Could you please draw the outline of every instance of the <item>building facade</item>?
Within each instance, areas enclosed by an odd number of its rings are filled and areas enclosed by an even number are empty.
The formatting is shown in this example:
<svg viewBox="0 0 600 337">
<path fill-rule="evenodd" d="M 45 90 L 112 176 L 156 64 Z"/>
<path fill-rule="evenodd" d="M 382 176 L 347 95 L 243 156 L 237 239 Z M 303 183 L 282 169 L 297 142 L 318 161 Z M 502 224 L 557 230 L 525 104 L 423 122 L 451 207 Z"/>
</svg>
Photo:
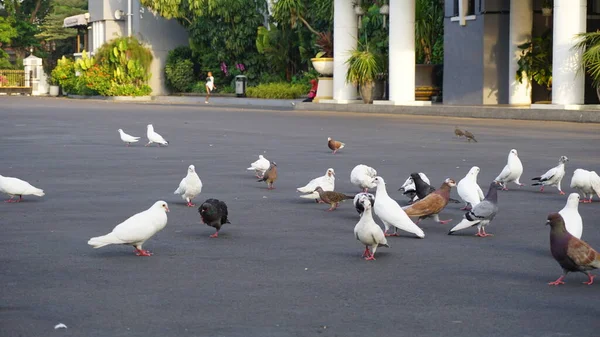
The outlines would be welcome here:
<svg viewBox="0 0 600 337">
<path fill-rule="evenodd" d="M 168 52 L 177 47 L 189 44 L 187 31 L 175 20 L 167 20 L 148 10 L 145 6 L 141 6 L 139 0 L 89 0 L 88 5 L 89 12 L 88 27 L 90 31 L 88 44 L 92 53 L 106 42 L 120 36 L 132 35 L 148 46 L 152 53 L 153 59 L 150 70 L 152 75 L 149 84 L 153 90 L 151 95 L 162 95 L 168 93 L 164 79 L 164 69 Z"/>
</svg>

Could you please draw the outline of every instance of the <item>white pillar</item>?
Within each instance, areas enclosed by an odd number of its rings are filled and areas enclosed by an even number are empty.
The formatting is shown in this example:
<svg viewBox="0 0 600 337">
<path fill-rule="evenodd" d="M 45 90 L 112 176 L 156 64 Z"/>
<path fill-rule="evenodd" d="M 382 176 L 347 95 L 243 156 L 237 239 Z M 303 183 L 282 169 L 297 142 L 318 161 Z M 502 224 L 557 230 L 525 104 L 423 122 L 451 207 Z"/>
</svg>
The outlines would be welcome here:
<svg viewBox="0 0 600 337">
<path fill-rule="evenodd" d="M 356 100 L 357 96 L 357 91 L 355 86 L 350 83 L 346 83 L 346 76 L 348 67 L 345 63 L 350 56 L 350 52 L 357 47 L 357 42 L 358 20 L 353 8 L 353 1 L 349 0 L 335 0 L 334 5 L 334 61 L 333 84 L 333 99 L 341 103 Z"/>
<path fill-rule="evenodd" d="M 415 0 L 397 0 L 389 2 L 389 91 L 389 100 L 396 104 L 415 104 Z"/>
<path fill-rule="evenodd" d="M 525 74 L 521 84 L 516 79 L 516 74 L 518 67 L 518 58 L 520 57 L 521 51 L 517 46 L 531 40 L 532 35 L 533 17 L 533 0 L 511 0 L 510 5 L 510 12 L 509 69 L 509 104 L 531 104 L 531 85 Z"/>
<path fill-rule="evenodd" d="M 587 5 L 586 0 L 554 0 L 554 4 L 553 17 L 554 21 L 553 34 L 553 56 L 552 103 L 561 105 L 578 104 L 584 104 L 584 72 L 580 71 L 581 65 L 581 52 L 571 49 L 577 42 L 575 35 L 586 32 L 586 15 Z"/>
</svg>

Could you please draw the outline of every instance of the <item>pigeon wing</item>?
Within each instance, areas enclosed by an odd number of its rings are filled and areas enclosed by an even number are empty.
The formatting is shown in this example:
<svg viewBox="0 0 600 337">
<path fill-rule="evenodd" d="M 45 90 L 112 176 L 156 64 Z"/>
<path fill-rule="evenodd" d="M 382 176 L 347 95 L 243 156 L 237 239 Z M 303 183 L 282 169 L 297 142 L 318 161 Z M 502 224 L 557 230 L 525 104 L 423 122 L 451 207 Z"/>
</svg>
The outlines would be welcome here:
<svg viewBox="0 0 600 337">
<path fill-rule="evenodd" d="M 423 199 L 416 202 L 405 209 L 406 214 L 409 216 L 425 216 L 439 213 L 445 206 L 447 202 L 441 195 L 435 193 L 431 193 Z"/>
<path fill-rule="evenodd" d="M 598 253 L 590 246 L 585 242 L 574 237 L 571 237 L 568 242 L 567 247 L 567 255 L 576 265 L 584 267 L 584 269 L 592 269 L 593 267 L 598 268 L 600 267 L 600 257 Z"/>
<path fill-rule="evenodd" d="M 132 243 L 145 241 L 153 235 L 155 234 L 160 221 L 155 212 L 149 210 L 135 214 L 115 227 L 112 232 L 116 237 L 126 243 Z"/>
<path fill-rule="evenodd" d="M 495 215 L 497 211 L 497 207 L 498 206 L 487 200 L 485 200 L 475 206 L 471 211 L 466 214 L 466 219 L 470 221 L 481 220 L 491 220 Z"/>
</svg>

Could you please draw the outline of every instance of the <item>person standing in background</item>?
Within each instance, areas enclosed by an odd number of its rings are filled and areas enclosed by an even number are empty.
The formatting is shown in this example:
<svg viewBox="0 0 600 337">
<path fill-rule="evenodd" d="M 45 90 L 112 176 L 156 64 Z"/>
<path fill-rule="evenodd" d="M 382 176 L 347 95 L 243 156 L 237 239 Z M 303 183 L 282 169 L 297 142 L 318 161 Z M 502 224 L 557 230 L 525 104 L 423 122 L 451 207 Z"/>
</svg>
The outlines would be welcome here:
<svg viewBox="0 0 600 337">
<path fill-rule="evenodd" d="M 214 77 L 212 76 L 212 72 L 209 71 L 207 75 L 206 87 L 207 95 L 205 99 L 205 104 L 207 104 L 210 102 L 208 101 L 211 93 L 216 87 L 214 84 Z"/>
</svg>

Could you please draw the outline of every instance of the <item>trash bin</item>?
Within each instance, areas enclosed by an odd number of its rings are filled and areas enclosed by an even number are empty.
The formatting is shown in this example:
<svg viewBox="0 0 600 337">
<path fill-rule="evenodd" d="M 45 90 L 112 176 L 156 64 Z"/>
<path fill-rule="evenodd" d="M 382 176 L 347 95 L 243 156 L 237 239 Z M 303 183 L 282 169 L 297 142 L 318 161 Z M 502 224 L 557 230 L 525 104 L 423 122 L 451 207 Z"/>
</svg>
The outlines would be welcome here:
<svg viewBox="0 0 600 337">
<path fill-rule="evenodd" d="M 246 95 L 247 77 L 243 75 L 237 75 L 235 78 L 235 92 L 237 97 L 245 97 Z"/>
</svg>

